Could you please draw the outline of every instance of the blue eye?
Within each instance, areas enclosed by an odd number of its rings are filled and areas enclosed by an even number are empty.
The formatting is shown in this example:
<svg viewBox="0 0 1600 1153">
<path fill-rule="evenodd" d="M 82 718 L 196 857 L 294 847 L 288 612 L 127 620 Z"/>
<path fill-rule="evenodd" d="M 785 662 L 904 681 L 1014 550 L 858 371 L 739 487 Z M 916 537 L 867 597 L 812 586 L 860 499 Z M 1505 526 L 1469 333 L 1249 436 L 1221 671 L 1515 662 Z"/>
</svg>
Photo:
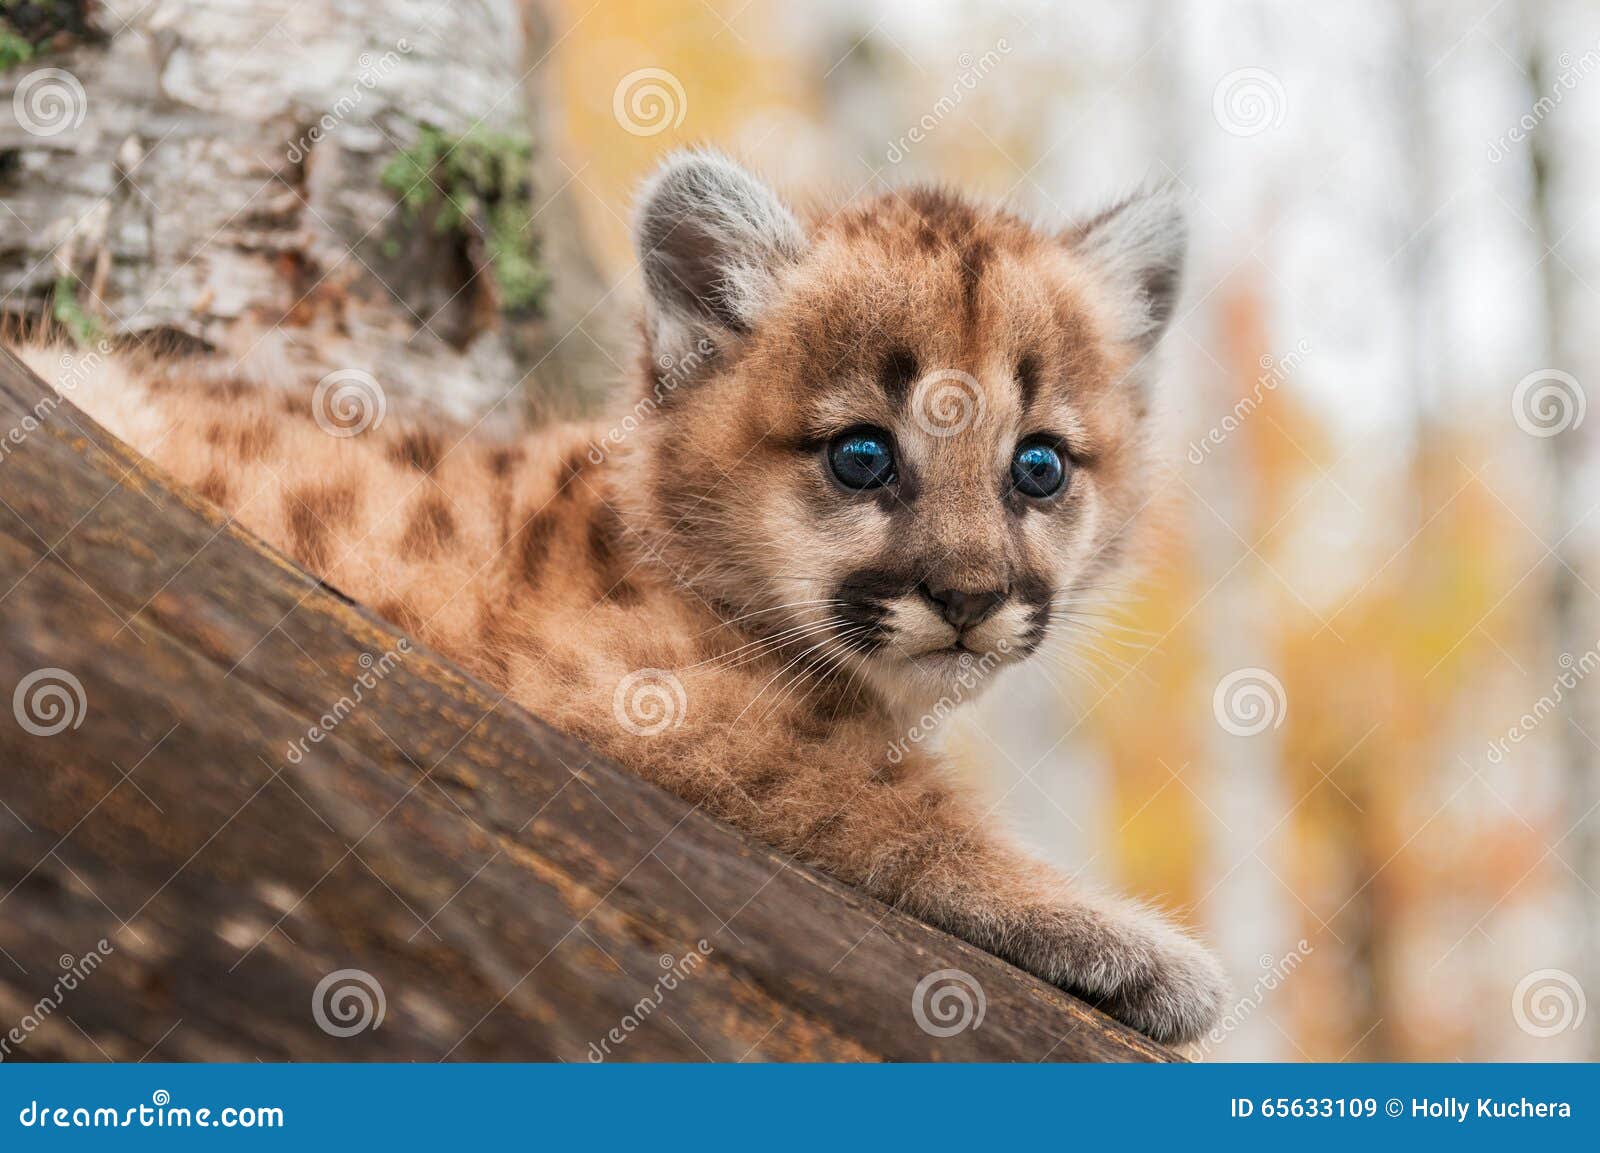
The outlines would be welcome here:
<svg viewBox="0 0 1600 1153">
<path fill-rule="evenodd" d="M 1014 455 L 1011 467 L 1011 474 L 1014 488 L 1027 496 L 1043 498 L 1053 495 L 1063 487 L 1067 473 L 1067 467 L 1058 450 L 1049 444 L 1033 442 L 1020 445 Z"/>
<path fill-rule="evenodd" d="M 828 451 L 829 464 L 836 478 L 847 487 L 858 490 L 873 489 L 890 483 L 896 479 L 893 454 L 887 434 L 874 430 L 857 430 L 840 435 L 830 445 Z"/>
</svg>

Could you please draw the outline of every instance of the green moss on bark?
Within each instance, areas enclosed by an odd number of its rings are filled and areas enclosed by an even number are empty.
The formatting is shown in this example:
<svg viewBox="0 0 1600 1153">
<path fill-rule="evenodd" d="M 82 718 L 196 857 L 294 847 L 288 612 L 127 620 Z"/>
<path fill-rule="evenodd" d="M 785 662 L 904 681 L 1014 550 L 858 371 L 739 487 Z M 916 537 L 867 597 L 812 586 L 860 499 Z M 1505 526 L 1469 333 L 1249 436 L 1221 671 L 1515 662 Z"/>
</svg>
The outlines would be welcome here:
<svg viewBox="0 0 1600 1153">
<path fill-rule="evenodd" d="M 100 323 L 83 305 L 77 295 L 78 280 L 70 273 L 63 273 L 57 277 L 53 288 L 51 313 L 54 320 L 78 346 L 85 346 L 95 343 L 103 335 Z"/>
<path fill-rule="evenodd" d="M 43 53 L 64 49 L 77 43 L 99 39 L 91 19 L 90 5 L 84 0 L 0 0 L 0 74 L 24 63 Z"/>
<path fill-rule="evenodd" d="M 480 130 L 452 137 L 433 125 L 423 125 L 416 143 L 390 160 L 381 173 L 382 184 L 396 195 L 411 222 L 430 221 L 437 232 L 458 235 L 473 253 L 477 264 L 486 265 L 497 289 L 500 308 L 515 312 L 537 312 L 549 287 L 549 274 L 540 257 L 538 235 L 532 221 L 531 142 L 524 137 Z"/>
</svg>

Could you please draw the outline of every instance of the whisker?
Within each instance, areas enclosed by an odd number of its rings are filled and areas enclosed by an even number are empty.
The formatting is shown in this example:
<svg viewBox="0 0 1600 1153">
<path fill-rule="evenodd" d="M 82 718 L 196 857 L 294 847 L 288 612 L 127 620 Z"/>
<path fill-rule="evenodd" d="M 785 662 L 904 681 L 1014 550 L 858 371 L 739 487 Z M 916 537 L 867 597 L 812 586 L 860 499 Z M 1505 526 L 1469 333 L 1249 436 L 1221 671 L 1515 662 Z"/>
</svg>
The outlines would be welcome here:
<svg viewBox="0 0 1600 1153">
<path fill-rule="evenodd" d="M 793 643 L 810 635 L 836 626 L 832 619 L 795 626 L 769 637 L 761 638 L 688 667 L 694 669 L 704 666 L 713 666 L 726 661 L 726 669 L 750 663 L 759 657 Z"/>
<path fill-rule="evenodd" d="M 817 598 L 790 602 L 744 613 L 735 617 L 722 620 L 717 624 L 696 635 L 705 636 L 723 626 L 731 626 L 747 619 L 792 608 L 820 605 L 841 606 L 846 603 L 836 598 Z"/>
<path fill-rule="evenodd" d="M 771 685 L 811 653 L 824 648 L 836 638 L 826 635 L 822 640 L 809 646 L 777 671 L 765 682 L 757 693 L 734 720 L 735 725 L 761 698 Z M 866 626 L 855 626 L 862 628 Z"/>
<path fill-rule="evenodd" d="M 816 676 L 817 680 L 800 700 L 797 707 L 802 707 L 819 686 L 825 683 L 826 676 L 837 664 L 837 658 L 832 653 L 824 655 L 823 661 L 803 667 L 800 673 L 791 680 L 780 695 L 762 714 L 759 720 L 763 721 L 770 718 L 800 684 Z M 855 626 L 842 633 L 836 639 L 841 642 L 867 630 L 870 626 Z"/>
</svg>

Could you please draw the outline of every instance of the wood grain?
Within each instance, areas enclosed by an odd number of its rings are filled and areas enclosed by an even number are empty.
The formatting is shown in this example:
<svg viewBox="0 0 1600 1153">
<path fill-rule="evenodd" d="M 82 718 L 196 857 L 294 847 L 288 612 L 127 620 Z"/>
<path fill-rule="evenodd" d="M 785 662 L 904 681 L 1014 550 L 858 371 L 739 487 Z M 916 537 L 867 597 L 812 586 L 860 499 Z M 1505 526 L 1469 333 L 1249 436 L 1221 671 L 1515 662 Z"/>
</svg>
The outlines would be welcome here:
<svg viewBox="0 0 1600 1153">
<path fill-rule="evenodd" d="M 1009 965 L 794 864 L 591 753 L 424 648 L 401 652 L 402 634 L 232 525 L 214 507 L 179 489 L 0 350 L 0 690 L 8 697 L 39 670 L 61 670 L 83 687 L 62 732 L 34 735 L 64 719 L 25 691 L 0 724 L 0 1031 L 35 1017 L 7 1059 L 440 1060 L 1167 1060 L 1173 1054 Z M 313 1012 L 313 992 L 326 975 L 345 968 L 367 972 L 384 991 L 382 1024 L 343 1038 L 324 1030 Z M 982 1023 L 946 1038 L 924 1031 L 911 1010 L 917 983 L 939 969 L 962 969 L 984 992 Z M 61 959 L 81 958 L 104 939 L 111 956 L 53 1004 Z"/>
</svg>

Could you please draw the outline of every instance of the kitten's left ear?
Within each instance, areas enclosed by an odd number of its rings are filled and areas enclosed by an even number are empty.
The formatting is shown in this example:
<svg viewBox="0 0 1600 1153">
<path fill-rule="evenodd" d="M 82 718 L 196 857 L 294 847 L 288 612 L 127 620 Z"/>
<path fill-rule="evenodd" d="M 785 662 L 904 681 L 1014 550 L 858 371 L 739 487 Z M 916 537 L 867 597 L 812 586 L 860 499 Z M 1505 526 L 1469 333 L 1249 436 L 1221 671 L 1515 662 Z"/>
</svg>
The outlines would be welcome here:
<svg viewBox="0 0 1600 1153">
<path fill-rule="evenodd" d="M 680 354 L 717 331 L 747 333 L 772 295 L 780 271 L 803 255 L 806 244 L 803 229 L 785 204 L 762 182 L 722 154 L 708 150 L 674 152 L 643 188 L 634 234 L 648 296 L 649 326 L 656 356 Z"/>
<path fill-rule="evenodd" d="M 1119 297 L 1115 311 L 1120 338 L 1146 352 L 1156 344 L 1170 323 L 1178 299 L 1187 245 L 1187 226 L 1179 190 L 1171 183 L 1142 189 L 1068 231 L 1065 238 L 1069 246 L 1097 266 Z"/>
</svg>

